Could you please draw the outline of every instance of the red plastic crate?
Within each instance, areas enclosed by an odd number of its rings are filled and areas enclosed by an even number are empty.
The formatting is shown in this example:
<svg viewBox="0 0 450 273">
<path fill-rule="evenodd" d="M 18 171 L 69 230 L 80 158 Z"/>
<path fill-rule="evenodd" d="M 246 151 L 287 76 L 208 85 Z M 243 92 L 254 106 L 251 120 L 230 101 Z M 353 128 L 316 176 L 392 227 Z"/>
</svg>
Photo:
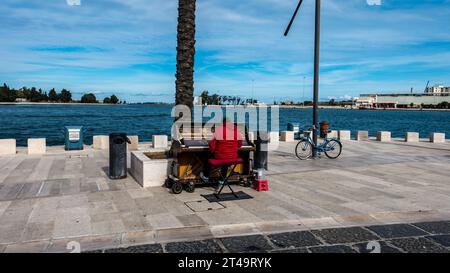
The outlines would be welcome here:
<svg viewBox="0 0 450 273">
<path fill-rule="evenodd" d="M 253 185 L 254 189 L 260 192 L 263 191 L 269 191 L 268 181 L 266 180 L 255 180 L 253 183 Z"/>
</svg>

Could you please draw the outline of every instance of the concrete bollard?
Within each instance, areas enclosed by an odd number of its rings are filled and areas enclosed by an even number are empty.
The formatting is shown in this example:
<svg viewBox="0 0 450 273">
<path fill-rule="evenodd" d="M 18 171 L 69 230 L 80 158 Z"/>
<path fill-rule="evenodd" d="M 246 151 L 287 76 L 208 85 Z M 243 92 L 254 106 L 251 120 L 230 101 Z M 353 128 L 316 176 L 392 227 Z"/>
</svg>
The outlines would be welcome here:
<svg viewBox="0 0 450 273">
<path fill-rule="evenodd" d="M 0 155 L 15 155 L 16 153 L 16 140 L 14 139 L 0 139 Z"/>
<path fill-rule="evenodd" d="M 127 143 L 127 148 L 129 151 L 133 151 L 138 150 L 139 137 L 137 136 L 128 136 L 129 140 L 130 138 L 131 144 Z"/>
<path fill-rule="evenodd" d="M 338 132 L 338 136 L 340 140 L 350 140 L 351 138 L 351 132 L 347 130 L 341 130 Z"/>
<path fill-rule="evenodd" d="M 28 150 L 28 154 L 32 155 L 34 154 L 38 155 L 47 153 L 46 152 L 46 139 L 44 138 L 29 138 L 27 142 Z"/>
<path fill-rule="evenodd" d="M 417 132 L 407 132 L 405 135 L 405 142 L 419 142 L 419 133 Z"/>
<path fill-rule="evenodd" d="M 333 130 L 329 132 L 327 136 L 329 138 L 338 138 L 338 131 L 334 130 Z"/>
<path fill-rule="evenodd" d="M 249 141 L 254 142 L 255 140 L 255 135 L 257 135 L 253 132 L 248 132 L 248 137 Z"/>
<path fill-rule="evenodd" d="M 270 132 L 269 135 L 270 139 L 269 140 L 269 147 L 268 147 L 270 151 L 275 150 L 277 150 L 279 146 L 280 136 L 279 137 L 279 132 Z"/>
<path fill-rule="evenodd" d="M 152 138 L 152 142 L 153 148 L 164 148 L 164 149 L 168 147 L 168 136 L 166 135 L 153 135 Z"/>
<path fill-rule="evenodd" d="M 445 143 L 445 133 L 431 133 L 430 136 L 430 142 L 435 143 Z"/>
<path fill-rule="evenodd" d="M 377 141 L 384 142 L 390 142 L 391 140 L 391 132 L 387 131 L 381 131 L 377 132 Z"/>
<path fill-rule="evenodd" d="M 285 142 L 294 142 L 294 131 L 283 131 L 282 133 L 281 131 L 280 141 Z"/>
<path fill-rule="evenodd" d="M 369 140 L 369 135 L 368 131 L 357 131 L 356 140 L 359 141 L 365 141 Z"/>
<path fill-rule="evenodd" d="M 93 136 L 93 148 L 96 149 L 101 150 L 105 150 L 109 149 L 109 136 L 101 135 L 96 135 L 98 136 Z"/>
</svg>

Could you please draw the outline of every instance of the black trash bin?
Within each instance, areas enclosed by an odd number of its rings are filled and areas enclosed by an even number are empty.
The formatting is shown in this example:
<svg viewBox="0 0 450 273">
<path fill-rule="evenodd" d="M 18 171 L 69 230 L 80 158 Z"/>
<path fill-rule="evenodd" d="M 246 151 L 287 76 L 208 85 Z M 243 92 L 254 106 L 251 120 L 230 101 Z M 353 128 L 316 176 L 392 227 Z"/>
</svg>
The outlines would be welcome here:
<svg viewBox="0 0 450 273">
<path fill-rule="evenodd" d="M 323 121 L 319 123 L 320 127 L 320 137 L 322 138 L 326 138 L 329 132 L 330 125 L 328 121 Z"/>
<path fill-rule="evenodd" d="M 261 136 L 260 132 L 257 133 L 257 138 L 255 142 L 256 146 L 256 150 L 254 154 L 254 170 L 263 169 L 268 170 L 268 148 L 269 142 L 268 135 L 270 135 L 266 132 L 261 133 L 268 138 L 264 140 Z"/>
<path fill-rule="evenodd" d="M 109 156 L 110 154 L 109 163 L 109 175 L 110 179 L 122 179 L 127 177 L 127 143 L 131 143 L 126 133 L 111 133 L 109 136 Z"/>
</svg>

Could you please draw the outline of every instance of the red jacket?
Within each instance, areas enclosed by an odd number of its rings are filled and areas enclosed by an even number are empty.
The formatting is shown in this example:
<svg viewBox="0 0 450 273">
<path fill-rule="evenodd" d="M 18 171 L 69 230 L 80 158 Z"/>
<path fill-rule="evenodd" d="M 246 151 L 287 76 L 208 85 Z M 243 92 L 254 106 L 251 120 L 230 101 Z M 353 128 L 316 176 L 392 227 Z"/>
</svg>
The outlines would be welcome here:
<svg viewBox="0 0 450 273">
<path fill-rule="evenodd" d="M 243 142 L 242 137 L 238 130 L 237 126 L 230 122 L 229 122 L 216 128 L 212 139 L 209 143 L 209 147 L 210 151 L 213 155 L 214 159 L 226 159 L 224 160 L 237 159 L 238 157 L 238 149 L 242 146 Z"/>
</svg>

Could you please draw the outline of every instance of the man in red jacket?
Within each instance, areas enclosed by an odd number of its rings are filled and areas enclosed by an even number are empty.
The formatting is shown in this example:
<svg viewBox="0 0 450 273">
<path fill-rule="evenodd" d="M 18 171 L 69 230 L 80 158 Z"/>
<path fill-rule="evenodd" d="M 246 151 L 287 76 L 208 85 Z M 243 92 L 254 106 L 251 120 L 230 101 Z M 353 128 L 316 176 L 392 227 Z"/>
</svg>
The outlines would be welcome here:
<svg viewBox="0 0 450 273">
<path fill-rule="evenodd" d="M 225 118 L 223 121 L 222 125 L 216 128 L 213 137 L 209 143 L 209 150 L 212 155 L 212 159 L 223 160 L 233 160 L 238 158 L 238 149 L 242 147 L 243 141 L 242 137 L 236 125 L 229 120 Z M 209 177 L 205 176 L 203 172 L 200 172 L 200 178 L 204 181 L 202 182 L 208 183 Z M 210 172 L 210 168 L 209 163 L 205 169 L 205 173 L 209 176 Z"/>
</svg>

